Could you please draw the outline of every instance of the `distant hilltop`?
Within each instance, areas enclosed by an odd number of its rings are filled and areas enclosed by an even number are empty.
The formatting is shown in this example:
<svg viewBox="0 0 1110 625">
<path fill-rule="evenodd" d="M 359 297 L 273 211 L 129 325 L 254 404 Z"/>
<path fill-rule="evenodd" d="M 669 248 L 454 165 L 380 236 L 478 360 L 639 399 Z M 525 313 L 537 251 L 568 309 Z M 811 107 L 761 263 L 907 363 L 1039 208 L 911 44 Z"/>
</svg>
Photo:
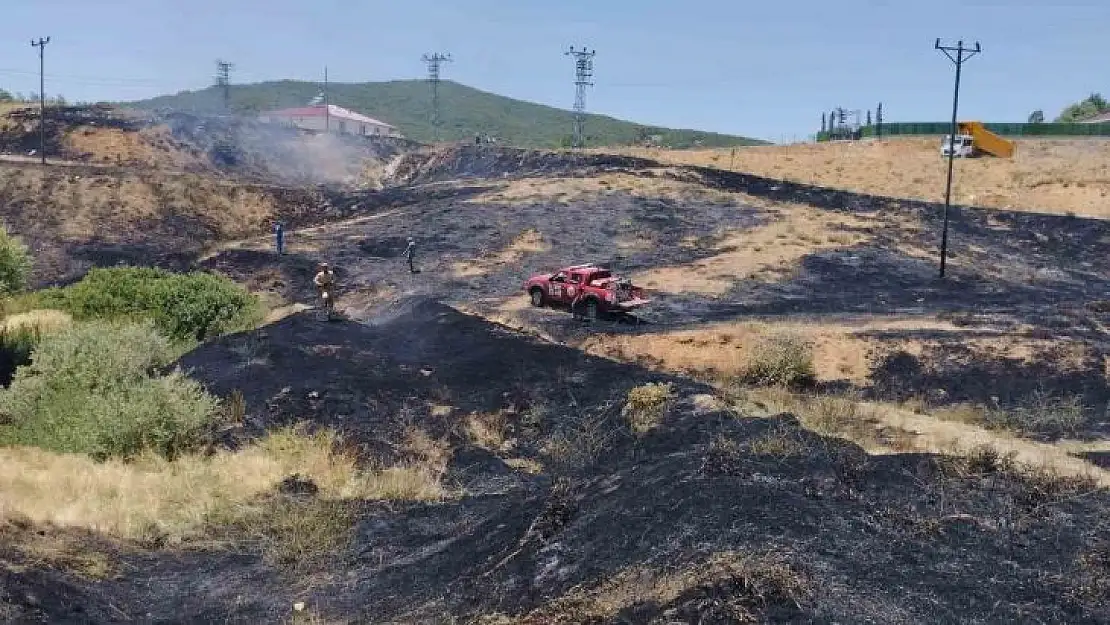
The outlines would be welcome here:
<svg viewBox="0 0 1110 625">
<path fill-rule="evenodd" d="M 531 148 L 550 148 L 569 147 L 573 130 L 573 112 L 489 93 L 451 81 L 442 81 L 440 85 L 440 139 L 444 141 L 472 140 L 477 135 L 492 137 L 500 143 Z M 328 103 L 356 115 L 365 117 L 395 129 L 400 135 L 420 142 L 431 142 L 435 139 L 428 83 L 420 79 L 387 82 L 332 84 L 328 86 Z M 764 145 L 770 142 L 751 138 L 689 129 L 673 129 L 639 124 L 602 115 L 588 114 L 584 123 L 588 146 L 654 145 L 673 148 Z M 258 115 L 285 109 L 304 109 L 319 103 L 320 85 L 314 82 L 285 80 L 231 86 L 230 105 L 233 111 Z M 215 86 L 196 91 L 187 91 L 124 104 L 146 109 L 167 108 L 201 113 L 224 111 L 223 91 Z"/>
</svg>

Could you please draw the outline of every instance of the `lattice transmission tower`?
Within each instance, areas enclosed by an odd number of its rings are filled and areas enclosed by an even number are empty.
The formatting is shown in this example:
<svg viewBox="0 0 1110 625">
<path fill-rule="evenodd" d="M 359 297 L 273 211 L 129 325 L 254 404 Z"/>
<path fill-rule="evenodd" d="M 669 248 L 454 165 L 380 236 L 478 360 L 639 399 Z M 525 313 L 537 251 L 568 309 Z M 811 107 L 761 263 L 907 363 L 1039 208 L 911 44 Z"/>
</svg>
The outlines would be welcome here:
<svg viewBox="0 0 1110 625">
<path fill-rule="evenodd" d="M 451 54 L 441 54 L 437 52 L 433 54 L 424 54 L 421 60 L 427 65 L 428 75 L 428 79 L 431 86 L 432 96 L 432 122 L 434 138 L 437 142 L 439 140 L 440 110 L 439 87 L 441 64 L 445 62 L 452 62 Z"/>
<path fill-rule="evenodd" d="M 223 93 L 224 109 L 230 111 L 230 73 L 234 66 L 232 63 L 217 59 L 216 64 L 217 68 L 216 81 L 216 86 L 221 89 Z"/>
<path fill-rule="evenodd" d="M 573 148 L 578 149 L 584 146 L 584 126 L 586 103 L 586 87 L 594 85 L 591 81 L 593 74 L 593 59 L 597 51 L 584 49 L 577 50 L 572 46 L 564 54 L 575 58 L 575 77 L 576 93 L 574 105 L 575 118 L 573 142 Z"/>
</svg>

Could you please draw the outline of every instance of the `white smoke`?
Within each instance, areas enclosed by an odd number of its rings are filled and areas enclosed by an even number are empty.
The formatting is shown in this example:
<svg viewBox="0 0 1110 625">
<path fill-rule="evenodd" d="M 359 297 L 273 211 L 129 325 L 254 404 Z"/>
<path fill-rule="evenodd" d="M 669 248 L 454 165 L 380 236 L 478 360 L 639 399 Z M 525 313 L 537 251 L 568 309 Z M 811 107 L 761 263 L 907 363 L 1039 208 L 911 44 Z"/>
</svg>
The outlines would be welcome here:
<svg viewBox="0 0 1110 625">
<path fill-rule="evenodd" d="M 176 137 L 208 153 L 213 165 L 220 169 L 285 185 L 325 184 L 364 188 L 380 188 L 388 165 L 401 153 L 410 149 L 405 140 L 310 132 L 246 118 L 214 117 L 199 117 L 181 113 L 166 113 L 162 120 L 169 124 Z"/>
</svg>

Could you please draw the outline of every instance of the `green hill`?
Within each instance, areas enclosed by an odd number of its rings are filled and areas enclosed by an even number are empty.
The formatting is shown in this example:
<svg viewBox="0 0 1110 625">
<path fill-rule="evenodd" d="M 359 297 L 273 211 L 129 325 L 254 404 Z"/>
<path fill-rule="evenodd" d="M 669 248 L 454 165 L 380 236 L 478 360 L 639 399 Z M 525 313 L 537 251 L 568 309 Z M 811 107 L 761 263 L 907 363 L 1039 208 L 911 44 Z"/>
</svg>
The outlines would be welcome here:
<svg viewBox="0 0 1110 625">
<path fill-rule="evenodd" d="M 510 145 L 548 148 L 568 146 L 573 128 L 573 112 L 489 93 L 450 81 L 440 83 L 441 115 L 441 140 L 451 141 L 472 139 L 477 132 L 487 133 Z M 418 141 L 432 142 L 430 86 L 421 79 L 388 82 L 328 85 L 331 103 L 383 120 L 399 128 L 405 136 Z M 762 144 L 767 142 L 748 138 L 687 129 L 672 129 L 646 126 L 601 115 L 588 115 L 585 127 L 589 146 L 612 146 L 633 144 L 647 136 L 658 135 L 662 146 L 680 148 L 700 145 L 711 147 Z M 238 112 L 254 112 L 276 108 L 303 106 L 320 91 L 319 83 L 286 80 L 232 86 L 231 105 Z M 163 107 L 196 112 L 215 112 L 223 109 L 222 92 L 214 86 L 200 91 L 189 91 L 126 104 L 146 109 Z"/>
</svg>

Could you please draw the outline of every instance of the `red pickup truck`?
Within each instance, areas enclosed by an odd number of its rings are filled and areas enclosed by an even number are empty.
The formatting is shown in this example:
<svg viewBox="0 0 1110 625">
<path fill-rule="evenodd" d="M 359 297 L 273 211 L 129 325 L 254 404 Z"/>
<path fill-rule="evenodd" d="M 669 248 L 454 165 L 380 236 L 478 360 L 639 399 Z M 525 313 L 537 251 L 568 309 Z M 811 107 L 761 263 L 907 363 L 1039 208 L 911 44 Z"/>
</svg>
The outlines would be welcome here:
<svg viewBox="0 0 1110 625">
<path fill-rule="evenodd" d="M 595 319 L 602 313 L 627 313 L 647 303 L 642 289 L 632 285 L 629 279 L 615 276 L 608 270 L 592 264 L 567 267 L 553 274 L 541 274 L 533 276 L 524 283 L 524 290 L 529 296 L 532 305 L 538 307 L 555 304 L 569 305 L 580 296 L 579 304 L 589 319 Z"/>
</svg>

